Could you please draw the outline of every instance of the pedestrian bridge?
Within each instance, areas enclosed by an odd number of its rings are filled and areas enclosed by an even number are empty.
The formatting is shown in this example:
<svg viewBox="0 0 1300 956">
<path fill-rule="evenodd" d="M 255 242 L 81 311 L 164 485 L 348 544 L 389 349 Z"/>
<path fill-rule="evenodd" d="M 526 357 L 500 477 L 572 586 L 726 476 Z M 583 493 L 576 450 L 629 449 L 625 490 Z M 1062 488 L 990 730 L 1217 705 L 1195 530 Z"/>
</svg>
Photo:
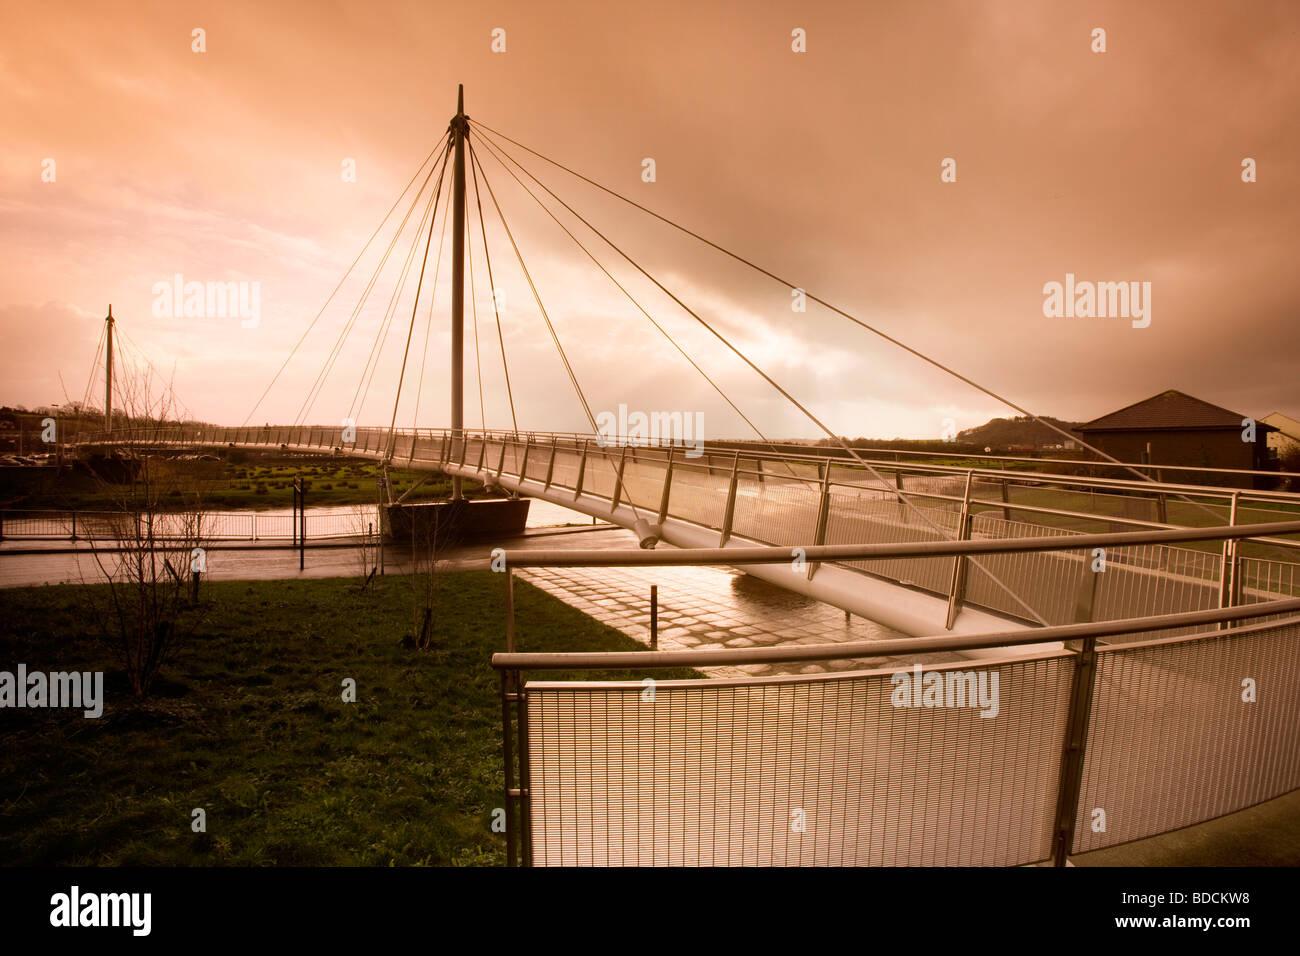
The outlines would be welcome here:
<svg viewBox="0 0 1300 956">
<path fill-rule="evenodd" d="M 963 460 L 854 450 L 713 324 L 542 181 L 528 166 L 542 161 L 778 285 L 784 303 L 793 289 L 840 321 L 910 354 L 1071 441 L 1066 431 L 790 280 L 464 114 L 463 98 L 445 133 L 364 247 L 363 255 L 417 181 L 409 208 L 303 400 L 295 421 L 309 421 L 317 398 L 342 394 L 327 382 L 380 275 L 410 220 L 417 223 L 402 271 L 343 420 L 359 420 L 407 278 L 418 275 L 390 422 L 398 422 L 407 370 L 421 369 L 406 398 L 417 424 L 426 355 L 411 352 L 426 287 L 432 321 L 442 249 L 425 275 L 447 167 L 451 189 L 441 222 L 451 235 L 450 429 L 162 426 L 87 437 L 86 447 L 273 449 L 353 457 L 476 481 L 490 490 L 543 499 L 628 528 L 644 550 L 598 555 L 506 554 L 507 650 L 492 660 L 501 677 L 508 858 L 530 864 L 1026 864 L 1105 847 L 1211 819 L 1300 787 L 1300 559 L 1300 494 L 1220 488 L 1212 469 L 1178 469 L 1207 484 L 1171 484 L 1142 464 Z M 758 426 L 566 223 L 580 222 L 614 254 L 609 261 L 650 282 L 846 454 L 834 457 L 782 453 L 769 445 L 708 446 L 703 455 L 595 438 L 597 421 L 474 146 L 477 142 L 763 441 Z M 905 641 L 624 655 L 528 654 L 516 646 L 510 583 L 518 566 L 552 564 L 669 563 L 677 559 L 735 567 L 910 635 Z M 593 434 L 520 432 L 495 291 L 491 298 L 512 431 L 467 430 L 464 413 L 465 304 L 470 302 L 476 364 L 479 354 L 471 244 L 477 231 L 489 287 L 495 290 L 484 205 L 495 212 Z M 968 707 L 898 707 L 895 675 L 881 671 L 686 681 L 533 681 L 536 671 L 622 668 L 640 675 L 660 667 L 862 658 L 929 650 L 965 653 L 967 661 L 927 669 L 938 679 L 1001 687 L 996 718 Z M 112 310 L 106 324 L 105 424 L 113 425 Z M 245 420 L 255 420 L 262 402 L 321 317 L 316 315 Z M 467 168 L 480 230 L 467 229 Z"/>
<path fill-rule="evenodd" d="M 139 447 L 267 449 L 354 457 L 475 480 L 488 488 L 549 501 L 634 531 L 644 546 L 658 540 L 680 548 L 733 550 L 766 545 L 790 548 L 786 565 L 746 565 L 745 571 L 910 635 L 969 634 L 1195 611 L 1300 595 L 1300 541 L 1275 534 L 1254 539 L 1161 542 L 1159 533 L 1215 526 L 1260 524 L 1300 518 L 1300 495 L 981 467 L 779 454 L 751 447 L 686 456 L 683 449 L 612 444 L 574 434 L 467 431 L 459 438 L 446 429 L 403 430 L 265 426 L 234 428 L 192 427 L 113 433 L 111 443 Z M 896 545 L 1028 538 L 1058 536 L 1062 547 L 1049 551 L 823 561 L 809 557 L 809 549 L 830 545 Z M 1071 537 L 1110 531 L 1132 532 L 1131 542 L 1104 548 L 1071 546 Z M 82 444 L 105 444 L 105 436 L 90 436 Z"/>
</svg>

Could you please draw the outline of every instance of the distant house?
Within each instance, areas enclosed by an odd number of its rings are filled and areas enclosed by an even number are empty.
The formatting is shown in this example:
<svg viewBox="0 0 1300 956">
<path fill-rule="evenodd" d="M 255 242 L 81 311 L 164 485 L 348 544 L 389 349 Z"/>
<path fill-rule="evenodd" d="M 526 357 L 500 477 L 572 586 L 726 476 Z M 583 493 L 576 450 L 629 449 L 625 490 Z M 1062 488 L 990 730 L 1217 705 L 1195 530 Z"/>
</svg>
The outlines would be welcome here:
<svg viewBox="0 0 1300 956">
<path fill-rule="evenodd" d="M 1267 440 L 1268 446 L 1280 457 L 1300 447 L 1300 421 L 1275 411 L 1259 420 L 1277 430 L 1268 434 Z"/>
<path fill-rule="evenodd" d="M 1078 426 L 1076 430 L 1086 442 L 1125 462 L 1194 466 L 1213 468 L 1263 470 L 1271 466 L 1267 440 L 1277 429 L 1267 423 L 1256 422 L 1255 442 L 1243 441 L 1244 420 L 1248 417 L 1175 390 L 1168 390 Z M 1245 476 L 1184 473 L 1165 476 L 1167 480 L 1252 487 L 1253 483 Z"/>
</svg>

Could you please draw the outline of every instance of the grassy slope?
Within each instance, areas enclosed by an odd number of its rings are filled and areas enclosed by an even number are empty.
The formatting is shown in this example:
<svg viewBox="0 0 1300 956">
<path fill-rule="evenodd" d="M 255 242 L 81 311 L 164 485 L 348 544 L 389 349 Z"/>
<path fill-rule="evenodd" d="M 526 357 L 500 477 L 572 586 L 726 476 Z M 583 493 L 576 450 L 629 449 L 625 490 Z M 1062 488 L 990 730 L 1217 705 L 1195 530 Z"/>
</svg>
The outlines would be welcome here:
<svg viewBox="0 0 1300 956">
<path fill-rule="evenodd" d="M 65 711 L 0 711 L 0 861 L 10 864 L 496 864 L 504 861 L 504 837 L 490 831 L 492 809 L 502 805 L 499 680 L 489 664 L 490 653 L 503 648 L 502 580 L 488 571 L 438 575 L 435 648 L 427 652 L 403 650 L 398 641 L 413 629 L 410 579 L 389 578 L 364 595 L 353 580 L 206 584 L 206 608 L 192 640 L 168 669 L 154 701 L 146 707 L 125 706 L 121 675 L 107 674 L 105 717 L 93 721 Z M 84 606 L 92 591 L 71 586 L 0 591 L 0 669 L 112 669 L 111 659 L 86 632 Z M 521 650 L 637 650 L 641 645 L 533 588 L 516 582 Z M 207 810 L 207 834 L 191 833 L 191 809 Z M 341 702 L 341 680 L 356 679 L 357 703 Z"/>
</svg>

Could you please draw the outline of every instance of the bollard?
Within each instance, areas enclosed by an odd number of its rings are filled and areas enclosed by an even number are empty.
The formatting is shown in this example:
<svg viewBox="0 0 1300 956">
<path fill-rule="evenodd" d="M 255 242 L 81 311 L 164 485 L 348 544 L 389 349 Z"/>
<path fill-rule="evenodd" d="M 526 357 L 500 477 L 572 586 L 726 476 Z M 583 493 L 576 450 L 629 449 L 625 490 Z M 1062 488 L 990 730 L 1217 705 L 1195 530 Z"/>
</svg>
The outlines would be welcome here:
<svg viewBox="0 0 1300 956">
<path fill-rule="evenodd" d="M 650 647 L 652 651 L 658 649 L 658 625 L 657 602 L 657 585 L 651 585 L 650 600 Z"/>
</svg>

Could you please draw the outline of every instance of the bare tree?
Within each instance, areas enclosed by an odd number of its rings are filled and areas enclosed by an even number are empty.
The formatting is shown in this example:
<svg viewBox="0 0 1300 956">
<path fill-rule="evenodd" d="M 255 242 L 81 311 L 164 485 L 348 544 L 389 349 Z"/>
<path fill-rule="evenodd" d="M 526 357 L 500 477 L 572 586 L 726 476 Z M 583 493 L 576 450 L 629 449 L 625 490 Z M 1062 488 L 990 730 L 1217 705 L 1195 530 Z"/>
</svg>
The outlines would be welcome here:
<svg viewBox="0 0 1300 956">
<path fill-rule="evenodd" d="M 360 589 L 364 592 L 378 572 L 379 537 L 382 533 L 380 510 L 377 506 L 373 519 L 362 511 L 357 512 L 352 519 L 352 528 L 358 543 L 353 552 L 361 581 Z"/>
<path fill-rule="evenodd" d="M 176 441 L 185 437 L 184 419 L 170 383 L 159 383 L 152 371 L 136 372 L 123 368 L 115 378 L 115 404 L 122 412 L 120 422 L 101 441 L 102 455 L 89 466 L 114 506 L 112 511 L 98 515 L 99 533 L 92 538 L 92 552 L 105 589 L 95 594 L 97 620 L 126 672 L 133 695 L 146 698 L 161 668 L 169 661 L 198 621 L 197 605 L 200 573 L 207 571 L 202 496 L 204 480 L 196 461 L 176 458 Z"/>
<path fill-rule="evenodd" d="M 411 571 L 409 577 L 411 588 L 412 631 L 404 637 L 402 643 L 405 647 L 426 650 L 432 647 L 436 604 L 435 583 L 440 536 L 438 509 L 436 505 L 411 507 L 405 520 L 409 523 L 411 558 Z M 422 507 L 429 508 L 427 521 L 423 517 Z"/>
</svg>

